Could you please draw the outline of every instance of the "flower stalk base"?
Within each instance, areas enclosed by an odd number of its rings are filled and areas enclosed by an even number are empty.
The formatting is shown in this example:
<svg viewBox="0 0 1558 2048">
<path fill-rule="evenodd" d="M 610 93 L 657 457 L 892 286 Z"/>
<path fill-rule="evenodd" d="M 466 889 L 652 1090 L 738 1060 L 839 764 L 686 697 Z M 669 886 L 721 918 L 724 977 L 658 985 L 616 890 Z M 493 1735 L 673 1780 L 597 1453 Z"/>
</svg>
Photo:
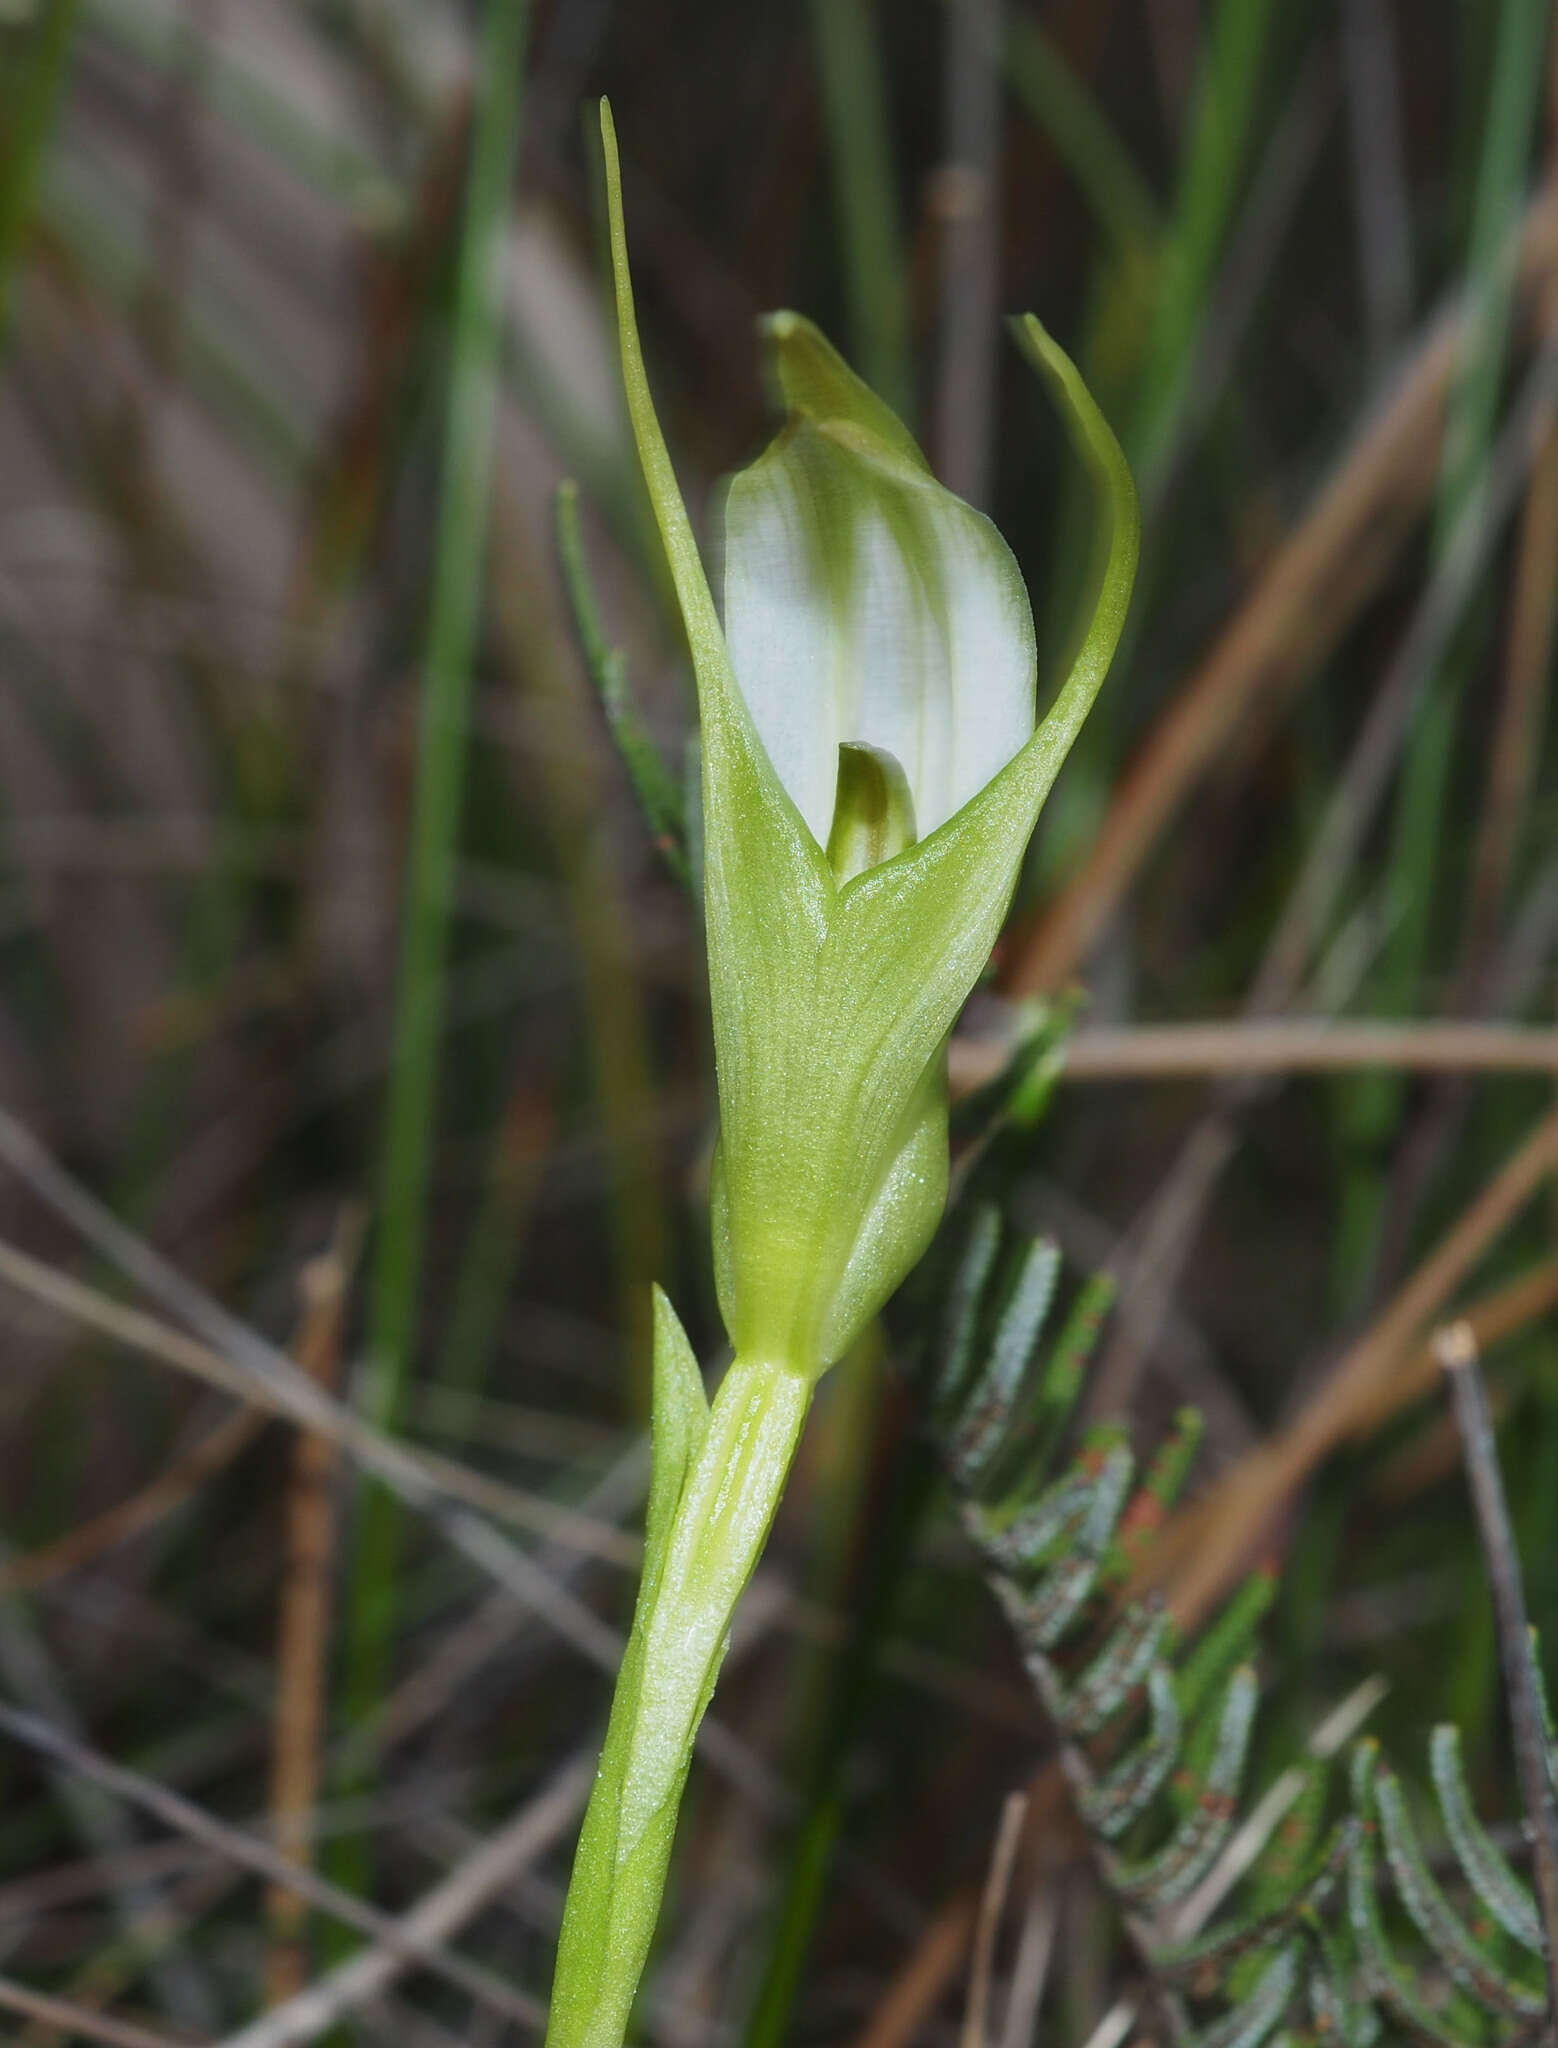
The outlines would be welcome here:
<svg viewBox="0 0 1558 2048">
<path fill-rule="evenodd" d="M 619 2048 L 657 1921 L 682 1791 L 698 1730 L 727 1647 L 733 1611 L 761 1553 L 809 1408 L 813 1380 L 781 1364 L 737 1358 L 709 1406 L 692 1351 L 669 1304 L 657 1290 L 655 1305 L 655 1387 L 652 1477 L 643 1581 L 566 1903 L 546 2048 Z"/>
</svg>

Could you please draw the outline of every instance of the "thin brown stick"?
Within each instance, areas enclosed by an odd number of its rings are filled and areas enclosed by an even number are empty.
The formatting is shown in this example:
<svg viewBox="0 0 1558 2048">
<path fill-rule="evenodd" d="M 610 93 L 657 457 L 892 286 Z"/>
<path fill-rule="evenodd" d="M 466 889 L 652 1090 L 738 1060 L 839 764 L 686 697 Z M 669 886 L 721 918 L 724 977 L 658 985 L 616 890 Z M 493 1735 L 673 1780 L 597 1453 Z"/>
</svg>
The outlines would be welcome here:
<svg viewBox="0 0 1558 2048">
<path fill-rule="evenodd" d="M 889 1985 L 865 2029 L 856 2038 L 851 2048 L 906 2048 L 961 1969 L 973 1943 L 979 1900 L 978 1888 L 967 1885 L 950 1896 L 926 1928 L 904 1966 Z M 1064 1867 L 1086 1859 L 1087 1841 L 1059 1760 L 1052 1756 L 1034 1771 L 1025 1790 L 1025 1815 L 1019 1854 L 1025 1884 L 1050 1887 Z"/>
<path fill-rule="evenodd" d="M 227 1417 L 187 1451 L 177 1457 L 146 1487 L 46 1546 L 0 1565 L 0 1596 L 34 1592 L 56 1578 L 85 1567 L 175 1512 L 207 1481 L 239 1455 L 272 1420 L 265 1412 L 246 1407 Z"/>
<path fill-rule="evenodd" d="M 1473 1332 L 1463 1320 L 1437 1332 L 1434 1347 L 1448 1379 L 1493 1599 L 1500 1655 L 1531 1853 L 1532 1871 L 1544 1935 L 1549 2039 L 1558 2047 L 1558 1812 L 1520 1568 Z"/>
<path fill-rule="evenodd" d="M 1009 1793 L 1003 1807 L 975 1929 L 967 2006 L 959 2048 L 988 2048 L 987 2024 L 997 1936 L 1005 1907 L 1028 1803 L 1026 1792 Z"/>
<path fill-rule="evenodd" d="M 1245 1081 L 1222 1084 L 1221 1099 L 1195 1124 L 1148 1204 L 1126 1234 L 1129 1257 L 1119 1287 L 1120 1308 L 1109 1340 L 1090 1375 L 1084 1412 L 1090 1420 L 1129 1412 L 1148 1355 L 1172 1309 L 1175 1292 L 1197 1230 L 1214 1191 L 1239 1142 L 1238 1097 L 1259 1084 Z"/>
<path fill-rule="evenodd" d="M 1243 1020 L 1094 1028 L 1079 1031 L 1065 1046 L 1062 1081 L 1093 1082 L 1340 1071 L 1376 1068 L 1432 1072 L 1558 1073 L 1558 1030 L 1448 1020 L 1428 1022 L 1338 1022 L 1297 1017 L 1289 1020 Z M 953 1094 L 965 1094 L 999 1076 L 1011 1055 L 1012 1045 L 1000 1039 L 955 1037 L 948 1053 Z"/>
<path fill-rule="evenodd" d="M 182 2048 L 188 2037 L 176 2037 L 113 2018 L 66 2000 L 40 1993 L 11 1979 L 0 1976 L 0 2007 L 17 2013 L 36 2022 L 62 2030 L 66 2038 L 104 2043 L 106 2048 Z"/>
<path fill-rule="evenodd" d="M 1396 1381 L 1408 1356 L 1482 1255 L 1558 1165 L 1558 1112 L 1552 1111 L 1484 1188 L 1384 1310 L 1343 1355 L 1300 1415 L 1280 1434 L 1239 1461 L 1202 1500 L 1173 1518 L 1161 1533 L 1146 1566 L 1145 1577 L 1168 1588 L 1169 1602 L 1182 1628 L 1194 1628 L 1252 1560 L 1263 1537 L 1322 1458 L 1344 1438 L 1365 1432 L 1397 1404 Z"/>
<path fill-rule="evenodd" d="M 907 2048 L 961 1969 L 973 1938 L 980 1897 L 975 1887 L 969 1886 L 954 1894 L 941 1908 L 890 1985 L 865 2029 L 857 2036 L 852 2048 Z"/>
<path fill-rule="evenodd" d="M 1428 498 L 1435 477 L 1443 405 L 1473 314 L 1460 303 L 1434 322 L 1383 405 L 1365 423 L 1315 503 L 1143 741 L 1118 785 L 1089 858 L 1061 896 L 1008 942 L 1003 963 L 1003 985 L 1013 994 L 1052 992 L 1074 971 L 1133 881 L 1157 836 L 1255 701 L 1285 696 L 1337 640 L 1385 573 Z M 1516 261 L 1522 287 L 1549 276 L 1558 253 L 1558 199 L 1546 193 L 1530 206 L 1518 233 Z"/>
<path fill-rule="evenodd" d="M 311 1819 L 318 1789 L 325 1702 L 336 1520 L 330 1488 L 338 1447 L 316 1432 L 302 1429 L 295 1438 L 285 1510 L 284 1571 L 277 1637 L 277 1685 L 270 1792 L 272 1839 L 278 1853 L 299 1867 L 312 1863 Z M 306 1265 L 299 1279 L 304 1314 L 296 1350 L 298 1361 L 324 1391 L 333 1393 L 340 1366 L 343 1321 L 361 1234 L 360 1218 L 344 1216 L 330 1251 Z M 294 1888 L 272 1885 L 266 1899 L 270 1945 L 266 1963 L 265 2003 L 276 2006 L 300 1992 L 307 1976 L 306 1902 Z"/>
</svg>

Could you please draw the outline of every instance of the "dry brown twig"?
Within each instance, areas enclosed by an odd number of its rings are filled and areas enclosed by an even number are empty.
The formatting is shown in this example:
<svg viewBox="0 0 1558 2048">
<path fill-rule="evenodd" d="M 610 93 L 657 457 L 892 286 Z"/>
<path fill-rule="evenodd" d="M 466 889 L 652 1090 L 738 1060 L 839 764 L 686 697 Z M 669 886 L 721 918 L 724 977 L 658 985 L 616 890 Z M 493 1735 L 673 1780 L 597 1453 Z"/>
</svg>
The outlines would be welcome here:
<svg viewBox="0 0 1558 2048">
<path fill-rule="evenodd" d="M 1054 1948 L 1060 1902 L 1058 1887 L 1052 1884 L 1034 1888 L 1025 1909 L 1012 1968 L 1000 2048 L 1030 2048 L 1038 2038 L 1039 2013 Z"/>
<path fill-rule="evenodd" d="M 939 223 L 940 299 L 940 357 L 934 413 L 936 470 L 944 484 L 978 507 L 988 504 L 997 341 L 999 337 L 1001 132 L 1002 98 L 999 72 L 1004 0 L 967 0 L 946 10 L 945 160 L 934 176 L 929 198 Z"/>
<path fill-rule="evenodd" d="M 140 1846 L 105 1857 L 91 1856 L 52 1866 L 12 1879 L 0 1886 L 0 1925 L 60 1908 L 95 1901 L 118 1882 L 143 1880 L 160 1881 L 211 1861 L 207 1852 L 199 1846 L 176 1840 Z"/>
<path fill-rule="evenodd" d="M 1168 1522 L 1153 1550 L 1142 1582 L 1164 1586 L 1180 1627 L 1194 1629 L 1248 1565 L 1260 1542 L 1324 1456 L 1345 1438 L 1365 1434 L 1420 1386 L 1421 1363 L 1410 1355 L 1480 1258 L 1542 1184 L 1558 1170 L 1558 1114 L 1550 1112 L 1471 1203 L 1378 1317 L 1344 1353 L 1303 1410 L 1284 1431 L 1237 1462 L 1203 1498 Z M 1550 1302 L 1551 1273 L 1544 1265 L 1541 1280 L 1529 1275 L 1519 1307 L 1529 1316 Z M 1483 1306 L 1502 1315 L 1507 1331 L 1510 1304 L 1507 1291 Z"/>
<path fill-rule="evenodd" d="M 321 1738 L 325 1720 L 332 1573 L 336 1528 L 331 1486 L 337 1447 L 315 1431 L 301 1430 L 294 1441 L 285 1511 L 284 1570 L 277 1640 L 277 1683 L 270 1798 L 273 1843 L 278 1853 L 300 1867 L 312 1858 L 311 1820 L 319 1783 Z M 340 1365 L 344 1316 L 363 1231 L 362 1216 L 350 1210 L 342 1217 L 331 1249 L 305 1266 L 299 1280 L 304 1314 L 295 1350 L 300 1363 L 325 1392 L 333 1392 Z M 296 1889 L 273 1884 L 267 1898 L 270 1944 L 266 1966 L 266 2005 L 277 2006 L 301 1990 L 307 1977 L 306 1902 Z"/>
<path fill-rule="evenodd" d="M 1004 1802 L 974 1933 L 973 1956 L 965 2017 L 960 2040 L 960 2048 L 987 2048 L 987 2026 L 997 1938 L 1010 1887 L 1028 1800 L 1026 1792 L 1013 1792 Z"/>
<path fill-rule="evenodd" d="M 1335 1022 L 1324 1019 L 1267 1020 L 1251 1019 L 1083 1029 L 1066 1042 L 1060 1079 L 1075 1083 L 1359 1070 L 1373 1067 L 1424 1072 L 1558 1073 L 1558 1031 L 1471 1022 Z M 1000 1076 L 1012 1054 L 1012 1044 L 1006 1039 L 960 1036 L 951 1041 L 950 1070 L 954 1095 L 967 1093 Z"/>
</svg>

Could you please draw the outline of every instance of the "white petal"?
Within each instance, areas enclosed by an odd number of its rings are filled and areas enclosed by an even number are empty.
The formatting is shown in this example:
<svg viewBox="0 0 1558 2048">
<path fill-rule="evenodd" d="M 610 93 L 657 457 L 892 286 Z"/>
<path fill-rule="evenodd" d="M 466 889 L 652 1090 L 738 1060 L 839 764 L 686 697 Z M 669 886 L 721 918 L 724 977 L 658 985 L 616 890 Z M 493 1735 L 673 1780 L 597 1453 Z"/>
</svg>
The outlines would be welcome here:
<svg viewBox="0 0 1558 2048">
<path fill-rule="evenodd" d="M 725 517 L 724 626 L 733 672 L 776 771 L 819 844 L 826 845 L 833 813 L 839 744 L 858 741 L 894 754 L 906 773 L 922 839 L 959 810 L 1029 740 L 1035 725 L 1035 640 L 1028 598 L 1014 560 L 991 523 L 936 482 L 907 432 L 809 323 L 787 312 L 766 323 L 789 419 L 774 443 L 729 488 Z"/>
<path fill-rule="evenodd" d="M 883 461 L 857 511 L 855 573 L 849 595 L 847 630 L 855 688 L 841 737 L 885 748 L 901 760 L 913 794 L 918 834 L 925 838 L 979 791 L 1031 736 L 1035 722 L 1035 638 L 1026 590 L 1010 552 L 990 522 L 930 479 Z"/>
<path fill-rule="evenodd" d="M 724 627 L 733 670 L 774 769 L 819 844 L 826 845 L 835 805 L 838 744 L 849 736 L 841 726 L 842 666 L 844 655 L 822 569 L 818 521 L 802 465 L 782 460 L 779 445 L 731 481 L 726 499 L 724 546 Z"/>
<path fill-rule="evenodd" d="M 1013 558 L 990 521 L 858 430 L 793 426 L 729 486 L 725 518 L 724 618 L 733 670 L 776 771 L 820 845 L 826 843 L 832 818 L 839 743 L 853 740 L 885 749 L 902 763 L 914 800 L 916 829 L 923 838 L 963 806 L 1031 736 L 1035 720 L 1035 641 L 1027 595 Z"/>
</svg>

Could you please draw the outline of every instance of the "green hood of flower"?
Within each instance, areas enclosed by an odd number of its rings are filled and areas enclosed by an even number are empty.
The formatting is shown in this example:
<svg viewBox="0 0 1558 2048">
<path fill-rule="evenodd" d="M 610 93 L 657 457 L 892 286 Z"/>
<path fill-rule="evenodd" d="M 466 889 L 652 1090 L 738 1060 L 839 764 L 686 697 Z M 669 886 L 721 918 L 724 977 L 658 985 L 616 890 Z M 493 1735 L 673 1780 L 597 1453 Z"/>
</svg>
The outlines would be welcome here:
<svg viewBox="0 0 1558 2048">
<path fill-rule="evenodd" d="M 799 315 L 776 314 L 766 324 L 787 419 L 773 445 L 728 488 L 722 626 L 648 392 L 636 328 L 612 119 L 601 109 L 623 374 L 638 452 L 673 575 L 697 679 L 702 735 L 706 923 L 721 1125 L 713 1188 L 714 1248 L 722 1309 L 736 1353 L 814 1376 L 841 1354 L 923 1252 L 943 1210 L 947 1178 L 945 1041 L 997 938 L 1038 813 L 1105 674 L 1124 622 L 1137 557 L 1136 493 L 1118 446 L 1070 362 L 1031 316 L 1016 325 L 1018 343 L 1049 384 L 1099 491 L 1099 539 L 1076 652 L 1044 718 L 1035 725 L 1034 631 L 1025 591 L 1011 555 L 989 522 L 936 483 L 908 432 Z M 919 838 L 841 881 L 825 849 L 834 833 L 841 746 L 872 748 L 899 800 Z"/>
</svg>

